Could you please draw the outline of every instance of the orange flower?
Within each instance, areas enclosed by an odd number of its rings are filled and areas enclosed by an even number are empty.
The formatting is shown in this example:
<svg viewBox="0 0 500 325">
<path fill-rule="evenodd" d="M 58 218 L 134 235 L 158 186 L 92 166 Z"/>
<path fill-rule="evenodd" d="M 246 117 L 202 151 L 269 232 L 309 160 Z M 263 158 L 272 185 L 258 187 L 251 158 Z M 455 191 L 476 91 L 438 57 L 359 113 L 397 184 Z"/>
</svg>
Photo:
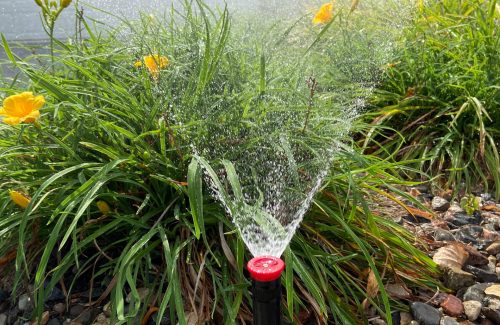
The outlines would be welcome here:
<svg viewBox="0 0 500 325">
<path fill-rule="evenodd" d="M 17 205 L 22 208 L 26 209 L 30 202 L 30 199 L 25 196 L 19 192 L 17 191 L 11 191 L 13 190 L 9 191 L 9 195 L 12 201 Z"/>
<path fill-rule="evenodd" d="M 135 62 L 134 66 L 137 67 L 142 67 L 144 61 L 144 64 L 154 79 L 157 79 L 159 75 L 160 70 L 165 68 L 168 66 L 169 62 L 168 58 L 164 56 L 156 55 L 150 55 L 143 58 L 143 62 L 139 61 Z"/>
<path fill-rule="evenodd" d="M 322 5 L 314 17 L 312 22 L 316 25 L 319 24 L 325 24 L 331 21 L 333 17 L 333 2 L 330 2 L 323 5 Z"/>
<path fill-rule="evenodd" d="M 40 115 L 39 110 L 45 103 L 45 100 L 43 96 L 34 96 L 32 92 L 23 92 L 23 93 L 7 97 L 3 102 L 3 106 L 0 110 L 0 116 L 3 116 L 3 122 L 11 125 L 16 125 L 23 122 L 32 123 L 38 119 Z"/>
</svg>

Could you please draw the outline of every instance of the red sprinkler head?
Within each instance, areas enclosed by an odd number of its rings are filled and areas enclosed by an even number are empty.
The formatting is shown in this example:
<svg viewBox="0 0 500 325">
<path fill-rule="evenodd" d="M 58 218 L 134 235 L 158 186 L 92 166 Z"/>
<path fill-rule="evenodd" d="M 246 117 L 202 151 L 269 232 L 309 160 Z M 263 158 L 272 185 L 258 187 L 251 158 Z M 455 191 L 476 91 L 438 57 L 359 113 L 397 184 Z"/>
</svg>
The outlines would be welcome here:
<svg viewBox="0 0 500 325">
<path fill-rule="evenodd" d="M 248 262 L 247 267 L 248 270 L 252 279 L 258 282 L 267 282 L 274 281 L 279 279 L 285 267 L 285 263 L 279 258 L 271 256 L 260 256 L 252 259 Z"/>
</svg>

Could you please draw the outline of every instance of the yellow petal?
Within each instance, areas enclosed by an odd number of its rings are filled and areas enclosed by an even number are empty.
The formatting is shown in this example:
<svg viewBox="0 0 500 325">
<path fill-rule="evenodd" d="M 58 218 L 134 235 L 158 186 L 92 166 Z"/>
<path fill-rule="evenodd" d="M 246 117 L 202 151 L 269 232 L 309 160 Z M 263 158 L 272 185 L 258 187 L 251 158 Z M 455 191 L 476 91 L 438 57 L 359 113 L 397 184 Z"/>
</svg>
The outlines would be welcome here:
<svg viewBox="0 0 500 325">
<path fill-rule="evenodd" d="M 333 4 L 332 2 L 322 5 L 316 14 L 313 19 L 313 24 L 321 24 L 328 23 L 332 18 Z"/>
<path fill-rule="evenodd" d="M 0 116 L 6 115 L 6 112 L 4 108 L 2 108 L 4 107 L 0 108 Z"/>
<path fill-rule="evenodd" d="M 29 205 L 30 201 L 31 200 L 19 192 L 17 191 L 9 191 L 9 195 L 12 201 L 17 205 L 25 209 Z"/>
<path fill-rule="evenodd" d="M 28 123 L 32 123 L 36 121 L 40 116 L 40 112 L 37 110 L 35 111 L 33 111 L 26 116 L 27 117 L 20 119 L 24 122 Z"/>
<path fill-rule="evenodd" d="M 38 110 L 45 104 L 45 100 L 44 96 L 40 95 L 35 97 L 34 96 L 33 103 L 33 110 Z"/>
<path fill-rule="evenodd" d="M 21 119 L 18 117 L 5 117 L 4 119 L 3 117 L 3 122 L 10 125 L 16 125 L 20 123 L 21 123 Z"/>
<path fill-rule="evenodd" d="M 137 61 L 134 63 L 134 67 L 138 68 L 142 67 L 142 62 L 141 61 Z"/>
<path fill-rule="evenodd" d="M 99 210 L 103 215 L 108 215 L 111 210 L 109 206 L 106 202 L 101 200 L 102 201 L 97 201 L 96 204 Z"/>
</svg>

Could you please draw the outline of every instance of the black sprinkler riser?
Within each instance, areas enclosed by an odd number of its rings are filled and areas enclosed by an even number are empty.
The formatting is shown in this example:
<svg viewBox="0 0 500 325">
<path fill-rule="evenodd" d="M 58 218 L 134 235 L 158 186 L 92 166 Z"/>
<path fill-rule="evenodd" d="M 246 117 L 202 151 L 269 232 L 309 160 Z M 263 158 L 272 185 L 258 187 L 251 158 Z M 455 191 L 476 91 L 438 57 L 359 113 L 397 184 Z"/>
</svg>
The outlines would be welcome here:
<svg viewBox="0 0 500 325">
<path fill-rule="evenodd" d="M 280 278 L 276 280 L 267 282 L 261 282 L 254 280 L 252 282 L 253 304 L 253 309 L 254 325 L 282 325 L 281 296 L 281 283 Z"/>
</svg>

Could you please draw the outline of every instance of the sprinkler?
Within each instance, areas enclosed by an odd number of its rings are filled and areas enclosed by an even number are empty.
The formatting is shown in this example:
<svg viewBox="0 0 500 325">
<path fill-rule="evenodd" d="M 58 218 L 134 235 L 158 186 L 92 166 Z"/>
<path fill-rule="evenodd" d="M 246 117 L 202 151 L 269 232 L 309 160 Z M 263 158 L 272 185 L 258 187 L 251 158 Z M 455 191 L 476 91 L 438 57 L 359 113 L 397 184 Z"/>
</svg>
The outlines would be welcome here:
<svg viewBox="0 0 500 325">
<path fill-rule="evenodd" d="M 280 278 L 285 266 L 284 262 L 279 258 L 271 256 L 260 256 L 250 260 L 247 265 L 248 270 L 252 279 L 253 307 L 254 325 L 282 325 L 281 299 L 281 283 Z"/>
</svg>

